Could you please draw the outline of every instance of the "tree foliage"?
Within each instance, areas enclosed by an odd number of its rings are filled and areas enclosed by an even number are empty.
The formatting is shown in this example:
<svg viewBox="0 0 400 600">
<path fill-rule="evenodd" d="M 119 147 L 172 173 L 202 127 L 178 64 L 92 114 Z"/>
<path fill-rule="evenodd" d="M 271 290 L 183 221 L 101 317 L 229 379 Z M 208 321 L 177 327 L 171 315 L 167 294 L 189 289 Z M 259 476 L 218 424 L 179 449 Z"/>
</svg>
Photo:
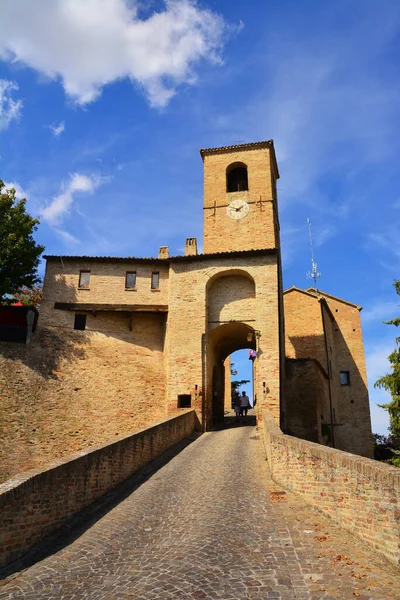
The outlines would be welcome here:
<svg viewBox="0 0 400 600">
<path fill-rule="evenodd" d="M 400 467 L 400 437 L 396 437 L 391 434 L 388 436 L 380 434 L 373 434 L 374 459 L 382 461 L 397 467 Z"/>
<path fill-rule="evenodd" d="M 39 308 L 41 301 L 43 293 L 43 284 L 44 283 L 40 282 L 30 288 L 25 286 L 21 288 L 14 294 L 14 298 L 19 301 L 25 306 L 33 306 Z"/>
<path fill-rule="evenodd" d="M 32 236 L 33 232 L 37 230 L 38 220 L 30 216 L 26 211 L 26 199 L 17 200 L 15 188 L 6 189 L 3 183 L 0 179 L 0 301 L 4 299 L 7 294 L 13 295 L 21 288 L 25 286 L 30 288 L 38 282 L 37 270 L 40 256 L 44 250 L 43 246 L 37 245 Z"/>
<path fill-rule="evenodd" d="M 239 393 L 239 388 L 243 385 L 250 383 L 250 380 L 231 380 L 231 384 L 232 398 L 236 396 L 235 395 Z M 231 375 L 237 375 L 237 371 L 233 368 L 235 363 L 231 363 Z"/>
<path fill-rule="evenodd" d="M 381 377 L 375 382 L 374 387 L 383 388 L 391 395 L 391 401 L 385 404 L 378 405 L 388 411 L 390 420 L 390 431 L 392 436 L 396 437 L 400 437 L 400 337 L 395 337 L 396 346 L 394 350 L 388 357 L 391 367 L 391 372 Z M 395 319 L 384 323 L 400 327 L 400 317 L 396 317 Z M 394 285 L 397 294 L 400 296 L 400 280 L 395 280 Z"/>
</svg>

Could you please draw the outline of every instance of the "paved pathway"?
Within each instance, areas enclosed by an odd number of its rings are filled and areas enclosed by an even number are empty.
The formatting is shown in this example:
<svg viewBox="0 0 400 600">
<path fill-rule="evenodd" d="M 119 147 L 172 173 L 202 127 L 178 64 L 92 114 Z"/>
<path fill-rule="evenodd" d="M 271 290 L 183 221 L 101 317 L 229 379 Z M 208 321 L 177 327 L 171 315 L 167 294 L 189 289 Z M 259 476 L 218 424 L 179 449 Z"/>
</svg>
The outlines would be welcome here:
<svg viewBox="0 0 400 600">
<path fill-rule="evenodd" d="M 294 496 L 285 492 L 270 480 L 264 456 L 261 438 L 253 426 L 240 426 L 202 435 L 71 543 L 18 575 L 0 588 L 0 600 L 21 598 L 30 599 L 112 600 L 117 599 L 151 600 L 194 599 L 198 598 L 227 600 L 288 599 L 400 599 L 400 582 L 392 566 L 373 555 L 358 541 L 332 525 L 325 517 L 305 506 Z"/>
</svg>

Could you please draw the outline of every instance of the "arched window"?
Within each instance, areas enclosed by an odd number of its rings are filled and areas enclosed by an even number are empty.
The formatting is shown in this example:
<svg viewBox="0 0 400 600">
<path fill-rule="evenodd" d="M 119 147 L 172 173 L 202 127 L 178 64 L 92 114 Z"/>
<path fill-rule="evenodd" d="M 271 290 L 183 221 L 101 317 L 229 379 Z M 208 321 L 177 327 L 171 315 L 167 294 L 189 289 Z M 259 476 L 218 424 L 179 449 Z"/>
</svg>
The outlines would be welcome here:
<svg viewBox="0 0 400 600">
<path fill-rule="evenodd" d="M 227 169 L 226 175 L 227 183 L 227 192 L 248 191 L 248 181 L 247 166 L 243 163 L 232 163 Z"/>
</svg>

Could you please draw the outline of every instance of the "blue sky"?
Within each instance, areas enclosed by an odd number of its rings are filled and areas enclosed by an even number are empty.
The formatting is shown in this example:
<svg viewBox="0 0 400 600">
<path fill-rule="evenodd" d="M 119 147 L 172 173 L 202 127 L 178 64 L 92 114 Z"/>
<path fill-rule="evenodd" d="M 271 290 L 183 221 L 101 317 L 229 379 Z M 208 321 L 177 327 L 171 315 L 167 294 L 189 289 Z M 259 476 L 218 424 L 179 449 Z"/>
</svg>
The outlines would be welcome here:
<svg viewBox="0 0 400 600">
<path fill-rule="evenodd" d="M 400 2 L 394 0 L 337 0 L 328 3 L 317 0 L 229 0 L 193 2 L 186 0 L 155 1 L 91 0 L 16 0 L 0 4 L 0 177 L 28 198 L 28 210 L 42 219 L 36 240 L 46 246 L 46 253 L 155 256 L 160 245 L 169 245 L 171 254 L 182 253 L 185 237 L 202 238 L 202 163 L 197 149 L 274 138 L 280 172 L 279 195 L 285 286 L 308 287 L 305 274 L 310 268 L 307 217 L 312 221 L 316 259 L 322 275 L 319 288 L 363 306 L 362 321 L 370 383 L 389 368 L 386 358 L 394 346 L 395 329 L 381 323 L 399 313 L 398 300 L 391 283 L 400 276 L 400 74 Z M 384 392 L 370 389 L 374 432 L 385 432 L 388 415 L 375 404 L 387 400 Z"/>
</svg>

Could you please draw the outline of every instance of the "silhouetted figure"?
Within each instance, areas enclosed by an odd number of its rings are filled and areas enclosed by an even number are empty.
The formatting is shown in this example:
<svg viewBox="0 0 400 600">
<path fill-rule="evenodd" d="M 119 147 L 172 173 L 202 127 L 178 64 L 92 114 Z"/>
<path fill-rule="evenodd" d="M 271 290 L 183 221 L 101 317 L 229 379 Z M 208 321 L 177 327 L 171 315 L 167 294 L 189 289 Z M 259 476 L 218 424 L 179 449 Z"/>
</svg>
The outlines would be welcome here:
<svg viewBox="0 0 400 600">
<path fill-rule="evenodd" d="M 241 405 L 241 398 L 239 394 L 240 393 L 235 392 L 233 399 L 233 406 L 235 413 L 236 419 L 237 421 L 240 413 Z"/>
<path fill-rule="evenodd" d="M 243 416 L 247 416 L 247 412 L 249 407 L 250 407 L 249 397 L 247 396 L 245 391 L 243 391 L 241 396 L 240 399 L 240 415 Z"/>
</svg>

